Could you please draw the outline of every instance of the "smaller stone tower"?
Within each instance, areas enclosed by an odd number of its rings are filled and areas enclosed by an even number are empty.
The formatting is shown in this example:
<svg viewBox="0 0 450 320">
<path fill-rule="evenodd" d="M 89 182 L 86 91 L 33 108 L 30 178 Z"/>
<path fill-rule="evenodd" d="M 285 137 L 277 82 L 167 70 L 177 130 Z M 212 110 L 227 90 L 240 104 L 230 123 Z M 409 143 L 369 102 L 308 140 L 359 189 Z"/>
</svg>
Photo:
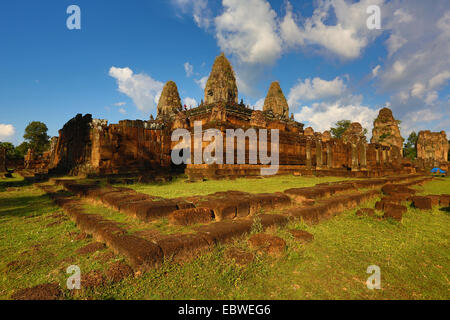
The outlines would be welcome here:
<svg viewBox="0 0 450 320">
<path fill-rule="evenodd" d="M 276 116 L 286 120 L 289 118 L 289 107 L 287 101 L 281 88 L 279 82 L 272 82 L 267 95 L 264 102 L 263 111 L 268 112 L 266 111 L 271 111 Z"/>
<path fill-rule="evenodd" d="M 157 108 L 157 118 L 166 117 L 170 117 L 175 116 L 177 112 L 182 110 L 181 100 L 178 91 L 176 83 L 172 81 L 168 81 L 165 85 L 161 94 Z"/>
<path fill-rule="evenodd" d="M 371 143 L 378 143 L 382 145 L 391 147 L 393 146 L 398 148 L 401 154 L 403 154 L 403 142 L 404 140 L 401 136 L 399 127 L 399 123 L 393 116 L 392 111 L 388 108 L 381 109 L 377 118 L 375 119 L 372 134 Z"/>
</svg>

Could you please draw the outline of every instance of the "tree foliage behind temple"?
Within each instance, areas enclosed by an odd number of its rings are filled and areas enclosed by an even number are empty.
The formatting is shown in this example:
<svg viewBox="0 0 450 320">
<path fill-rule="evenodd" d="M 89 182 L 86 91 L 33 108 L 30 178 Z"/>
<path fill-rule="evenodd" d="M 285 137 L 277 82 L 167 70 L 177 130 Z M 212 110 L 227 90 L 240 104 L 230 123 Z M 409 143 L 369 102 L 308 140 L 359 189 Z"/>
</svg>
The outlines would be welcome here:
<svg viewBox="0 0 450 320">
<path fill-rule="evenodd" d="M 331 133 L 334 138 L 342 138 L 343 135 L 346 130 L 351 126 L 352 122 L 353 121 L 347 120 L 341 120 L 335 123 L 335 127 L 333 127 L 330 129 Z M 368 131 L 366 128 L 363 128 L 363 134 L 366 135 L 367 135 Z"/>
<path fill-rule="evenodd" d="M 43 123 L 38 121 L 33 121 L 26 127 L 25 131 L 24 138 L 29 145 L 29 147 L 33 149 L 36 154 L 41 154 L 48 149 L 50 144 L 49 139 L 51 138 L 47 134 L 48 130 L 47 126 Z"/>
<path fill-rule="evenodd" d="M 418 136 L 414 130 L 409 136 L 406 142 L 405 142 L 403 151 L 404 157 L 413 160 L 417 158 L 417 144 Z"/>
<path fill-rule="evenodd" d="M 28 143 L 24 142 L 23 143 L 16 147 L 11 143 L 7 142 L 0 142 L 0 146 L 4 147 L 6 150 L 6 157 L 9 159 L 20 159 L 24 158 L 25 154 L 26 154 L 29 147 Z"/>
</svg>

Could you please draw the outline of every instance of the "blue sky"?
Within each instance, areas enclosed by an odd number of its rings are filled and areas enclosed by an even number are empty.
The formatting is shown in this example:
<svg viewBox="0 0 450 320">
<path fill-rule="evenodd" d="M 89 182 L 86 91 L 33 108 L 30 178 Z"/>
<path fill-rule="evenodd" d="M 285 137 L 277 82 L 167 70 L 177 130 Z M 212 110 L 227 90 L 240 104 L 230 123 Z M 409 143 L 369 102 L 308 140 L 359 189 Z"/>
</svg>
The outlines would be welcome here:
<svg viewBox="0 0 450 320">
<path fill-rule="evenodd" d="M 198 104 L 203 97 L 202 85 L 209 73 L 215 57 L 223 51 L 233 64 L 238 78 L 239 95 L 247 104 L 260 108 L 271 81 L 279 80 L 297 120 L 319 131 L 327 130 L 336 120 L 349 119 L 360 122 L 369 129 L 378 110 L 386 105 L 392 108 L 396 117 L 402 121 L 402 132 L 405 137 L 413 130 L 428 129 L 450 133 L 450 2 L 444 1 L 423 2 L 419 0 L 399 1 L 370 0 L 350 1 L 338 0 L 308 1 L 226 0 L 221 1 L 193 0 L 117 0 L 27 1 L 17 0 L 2 3 L 0 15 L 0 141 L 21 142 L 25 127 L 32 120 L 46 123 L 52 136 L 71 118 L 78 113 L 91 113 L 96 118 L 108 119 L 112 124 L 122 119 L 144 119 L 156 114 L 156 101 L 164 83 L 169 80 L 176 81 L 182 99 L 188 104 Z M 81 30 L 67 30 L 67 6 L 77 4 L 81 10 Z M 369 14 L 365 11 L 371 3 L 381 7 L 381 30 L 369 30 L 366 24 Z"/>
</svg>

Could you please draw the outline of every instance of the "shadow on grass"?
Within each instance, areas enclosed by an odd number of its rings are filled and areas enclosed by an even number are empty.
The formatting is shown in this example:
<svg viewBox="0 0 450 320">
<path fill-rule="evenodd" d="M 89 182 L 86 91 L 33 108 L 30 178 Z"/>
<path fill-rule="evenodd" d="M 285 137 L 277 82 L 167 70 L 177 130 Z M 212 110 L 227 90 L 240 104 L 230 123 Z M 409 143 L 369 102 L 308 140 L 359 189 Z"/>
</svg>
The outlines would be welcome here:
<svg viewBox="0 0 450 320">
<path fill-rule="evenodd" d="M 0 198 L 0 219 L 7 216 L 14 217 L 35 217 L 47 213 L 51 211 L 55 211 L 55 207 L 47 195 L 42 195 L 38 196 L 19 196 L 7 198 Z"/>
<path fill-rule="evenodd" d="M 166 181 L 151 181 L 151 180 L 144 182 L 138 182 L 137 179 L 110 179 L 110 184 L 114 186 L 136 185 L 149 186 L 170 186 L 177 183 L 185 181 L 188 179 L 187 175 L 181 174 L 177 174 L 179 175 L 173 175 L 171 179 Z"/>
<path fill-rule="evenodd" d="M 450 214 L 450 205 L 449 207 L 445 207 L 440 209 L 440 211 L 442 211 L 448 214 Z"/>
<path fill-rule="evenodd" d="M 26 180 L 27 179 L 22 180 L 8 181 L 7 177 L 6 179 L 4 179 L 0 180 L 0 192 L 5 191 L 6 191 L 7 188 L 14 187 L 21 187 L 28 186 L 34 183 L 32 182 L 34 181 Z"/>
</svg>

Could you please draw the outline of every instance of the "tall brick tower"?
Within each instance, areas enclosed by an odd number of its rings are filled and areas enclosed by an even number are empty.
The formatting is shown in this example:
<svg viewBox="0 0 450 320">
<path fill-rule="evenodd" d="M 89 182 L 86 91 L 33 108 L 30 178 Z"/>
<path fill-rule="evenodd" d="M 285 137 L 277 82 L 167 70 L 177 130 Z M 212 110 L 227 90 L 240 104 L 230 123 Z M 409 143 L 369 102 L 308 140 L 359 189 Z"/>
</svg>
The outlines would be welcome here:
<svg viewBox="0 0 450 320">
<path fill-rule="evenodd" d="M 204 98 L 206 104 L 214 104 L 219 102 L 228 103 L 238 103 L 238 89 L 236 84 L 236 80 L 235 76 L 234 71 L 230 63 L 223 53 L 216 58 L 213 67 L 205 88 L 205 100 Z"/>
</svg>

